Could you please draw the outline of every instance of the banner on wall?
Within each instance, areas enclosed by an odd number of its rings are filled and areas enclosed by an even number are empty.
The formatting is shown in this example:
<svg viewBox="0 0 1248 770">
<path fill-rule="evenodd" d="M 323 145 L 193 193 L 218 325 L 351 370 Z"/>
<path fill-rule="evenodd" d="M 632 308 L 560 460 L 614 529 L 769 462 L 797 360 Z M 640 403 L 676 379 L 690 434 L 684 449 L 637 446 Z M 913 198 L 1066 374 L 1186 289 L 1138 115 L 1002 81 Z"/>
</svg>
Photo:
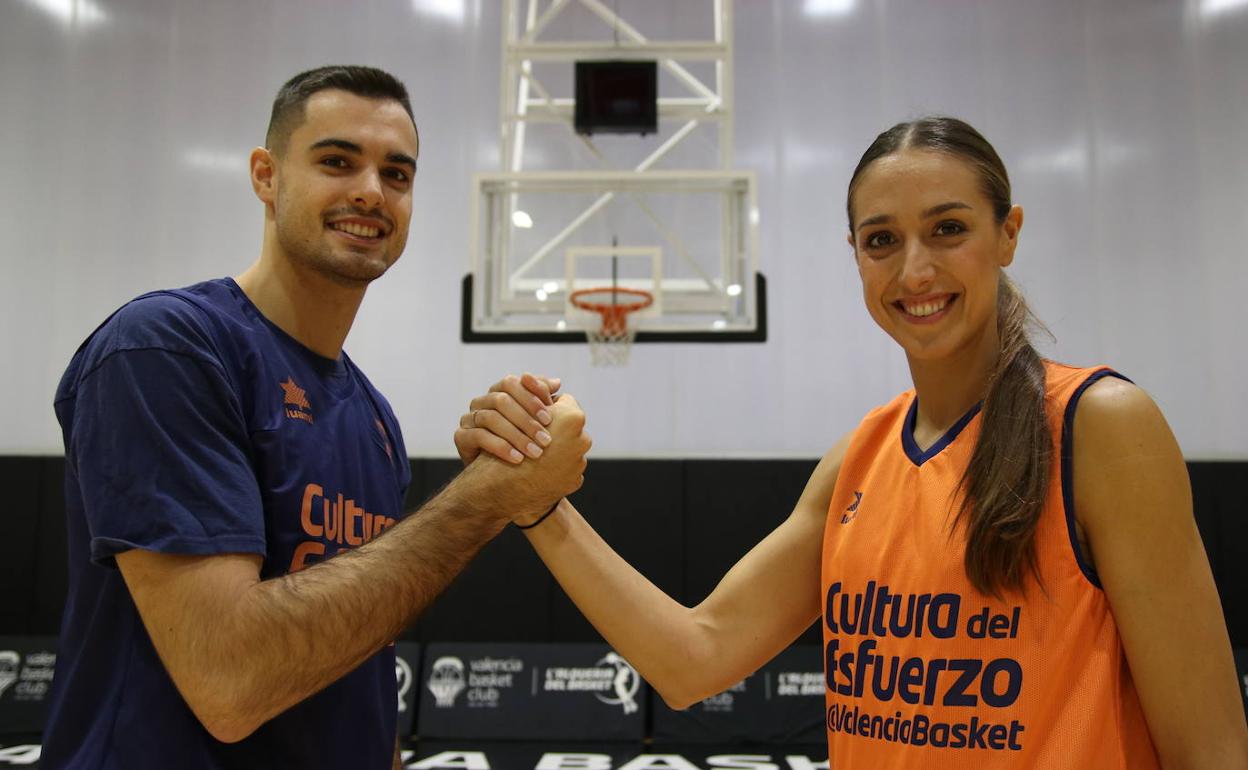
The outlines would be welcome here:
<svg viewBox="0 0 1248 770">
<path fill-rule="evenodd" d="M 671 743 L 717 743 L 728 744 L 741 742 L 819 744 L 826 740 L 824 729 L 824 703 L 825 691 L 821 651 L 817 645 L 796 645 L 786 650 L 753 674 L 722 693 L 708 698 L 682 711 L 673 711 L 658 696 L 654 697 L 653 740 Z"/>
<path fill-rule="evenodd" d="M 56 663 L 57 637 L 0 636 L 0 734 L 32 734 L 42 732 L 46 716 L 46 704 Z M 396 678 L 398 686 L 398 727 L 400 736 L 411 736 L 415 721 L 414 716 L 418 699 L 416 677 L 420 669 L 420 643 L 398 642 L 396 646 Z"/>
<path fill-rule="evenodd" d="M 531 740 L 640 741 L 644 736 L 647 701 L 646 687 L 631 664 L 604 644 L 569 644 L 431 643 L 425 649 L 418 714 L 418 733 L 421 738 L 453 738 Z"/>
<path fill-rule="evenodd" d="M 7 733 L 37 733 L 43 730 L 47 705 L 56 659 L 57 637 L 13 636 L 0 636 L 0 731 Z"/>
</svg>

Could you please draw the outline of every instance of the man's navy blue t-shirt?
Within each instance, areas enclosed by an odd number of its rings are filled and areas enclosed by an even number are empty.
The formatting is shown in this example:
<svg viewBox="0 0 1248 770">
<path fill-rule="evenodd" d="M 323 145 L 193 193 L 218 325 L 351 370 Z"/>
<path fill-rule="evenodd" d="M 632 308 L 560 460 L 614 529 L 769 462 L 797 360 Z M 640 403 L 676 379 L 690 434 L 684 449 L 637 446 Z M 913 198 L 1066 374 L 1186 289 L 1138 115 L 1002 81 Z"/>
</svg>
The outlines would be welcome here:
<svg viewBox="0 0 1248 770">
<path fill-rule="evenodd" d="M 40 766 L 48 768 L 371 768 L 390 768 L 395 747 L 397 698 L 393 647 L 383 650 L 337 682 L 268 722 L 243 741 L 227 745 L 214 740 L 190 711 L 159 660 L 113 557 L 133 548 L 172 554 L 254 553 L 263 557 L 262 579 L 294 572 L 375 538 L 399 520 L 410 472 L 397 422 L 389 406 L 344 353 L 337 361 L 316 355 L 267 320 L 231 279 L 223 279 L 141 296 L 112 315 L 80 346 L 59 386 L 54 406 L 63 431 L 67 464 L 65 484 L 69 550 L 69 590 Z"/>
</svg>

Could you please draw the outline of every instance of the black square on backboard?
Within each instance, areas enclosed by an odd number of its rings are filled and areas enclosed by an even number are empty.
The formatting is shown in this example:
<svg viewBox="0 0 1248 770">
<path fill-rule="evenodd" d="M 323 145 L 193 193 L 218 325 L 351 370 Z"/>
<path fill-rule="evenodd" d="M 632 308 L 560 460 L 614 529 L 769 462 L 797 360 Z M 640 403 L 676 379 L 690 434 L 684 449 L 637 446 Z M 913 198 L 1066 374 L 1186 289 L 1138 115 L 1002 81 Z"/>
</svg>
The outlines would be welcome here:
<svg viewBox="0 0 1248 770">
<path fill-rule="evenodd" d="M 645 134 L 657 132 L 657 63 L 653 61 L 577 61 L 575 68 L 575 130 L 581 134 L 608 133 Z"/>
</svg>

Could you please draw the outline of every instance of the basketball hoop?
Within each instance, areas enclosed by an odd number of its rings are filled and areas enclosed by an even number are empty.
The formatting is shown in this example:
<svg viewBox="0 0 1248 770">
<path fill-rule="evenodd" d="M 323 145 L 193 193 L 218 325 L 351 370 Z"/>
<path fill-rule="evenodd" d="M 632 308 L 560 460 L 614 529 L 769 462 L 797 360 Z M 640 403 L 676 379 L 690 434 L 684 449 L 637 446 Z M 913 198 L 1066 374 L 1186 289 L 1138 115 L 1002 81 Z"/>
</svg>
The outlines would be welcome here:
<svg viewBox="0 0 1248 770">
<path fill-rule="evenodd" d="M 610 286 L 575 291 L 569 297 L 570 303 L 579 309 L 600 314 L 603 320 L 600 329 L 588 328 L 586 333 L 591 352 L 591 363 L 596 366 L 626 365 L 637 330 L 628 324 L 628 315 L 652 305 L 654 298 L 649 291 Z"/>
</svg>

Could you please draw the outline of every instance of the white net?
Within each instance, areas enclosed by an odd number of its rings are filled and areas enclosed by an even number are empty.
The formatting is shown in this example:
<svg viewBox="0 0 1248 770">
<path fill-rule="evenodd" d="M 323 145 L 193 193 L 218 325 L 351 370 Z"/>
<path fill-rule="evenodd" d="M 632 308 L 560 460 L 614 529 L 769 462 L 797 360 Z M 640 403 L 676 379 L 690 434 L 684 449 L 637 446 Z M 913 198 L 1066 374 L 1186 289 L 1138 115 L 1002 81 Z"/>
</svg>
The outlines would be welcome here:
<svg viewBox="0 0 1248 770">
<path fill-rule="evenodd" d="M 614 287 L 580 290 L 571 295 L 570 300 L 577 308 L 601 314 L 601 328 L 587 328 L 586 333 L 591 355 L 591 364 L 595 366 L 619 366 L 627 364 L 636 333 L 629 323 L 630 314 L 648 307 L 653 301 L 653 296 L 645 291 Z"/>
<path fill-rule="evenodd" d="M 632 345 L 636 335 L 636 330 L 628 327 L 622 331 L 609 331 L 593 328 L 585 330 L 591 354 L 591 364 L 595 366 L 621 366 L 628 363 Z"/>
</svg>

